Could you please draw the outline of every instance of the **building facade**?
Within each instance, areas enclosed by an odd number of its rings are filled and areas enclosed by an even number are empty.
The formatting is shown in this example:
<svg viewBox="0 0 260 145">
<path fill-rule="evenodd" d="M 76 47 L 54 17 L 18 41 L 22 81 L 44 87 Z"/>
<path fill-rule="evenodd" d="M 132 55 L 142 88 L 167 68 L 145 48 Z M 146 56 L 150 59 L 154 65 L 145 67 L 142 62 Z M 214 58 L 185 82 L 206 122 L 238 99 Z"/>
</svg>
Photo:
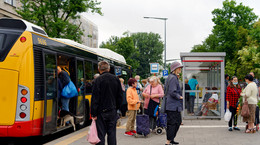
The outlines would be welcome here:
<svg viewBox="0 0 260 145">
<path fill-rule="evenodd" d="M 20 0 L 1 0 L 0 3 L 0 18 L 4 17 L 13 18 L 21 18 L 16 12 L 15 10 L 19 7 L 21 6 Z"/>
<path fill-rule="evenodd" d="M 83 45 L 85 45 L 89 47 L 96 48 L 98 48 L 98 26 L 92 22 L 82 15 L 81 15 L 80 19 L 74 22 L 78 25 L 80 25 L 81 30 L 83 31 L 83 35 L 81 39 Z"/>
<path fill-rule="evenodd" d="M 92 22 L 86 18 L 85 18 L 82 14 L 80 19 L 73 22 L 74 23 L 78 25 L 80 25 L 80 27 L 83 31 L 83 35 L 81 39 L 82 43 L 83 44 L 89 47 L 96 48 L 98 48 L 98 29 L 97 25 Z M 22 17 L 18 15 L 16 11 L 15 11 L 18 7 L 22 7 L 21 6 L 20 0 L 0 0 L 0 18 L 6 17 L 10 18 L 21 19 Z"/>
</svg>

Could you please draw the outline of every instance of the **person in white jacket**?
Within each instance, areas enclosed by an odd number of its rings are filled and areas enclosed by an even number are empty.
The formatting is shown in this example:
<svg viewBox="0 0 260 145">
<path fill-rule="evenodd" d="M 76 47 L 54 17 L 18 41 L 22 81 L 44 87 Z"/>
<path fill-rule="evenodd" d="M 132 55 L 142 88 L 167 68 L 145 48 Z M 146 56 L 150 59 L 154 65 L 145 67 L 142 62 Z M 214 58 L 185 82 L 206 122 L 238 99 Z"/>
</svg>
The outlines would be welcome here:
<svg viewBox="0 0 260 145">
<path fill-rule="evenodd" d="M 249 74 L 245 76 L 245 80 L 248 85 L 247 84 L 246 88 L 242 91 L 241 96 L 243 96 L 243 103 L 245 100 L 245 98 L 247 98 L 249 110 L 249 117 L 243 117 L 243 122 L 248 122 L 248 130 L 247 128 L 246 133 L 253 133 L 257 130 L 254 127 L 255 117 L 255 113 L 257 101 L 257 95 L 258 91 L 257 86 L 255 82 L 253 82 L 253 76 Z"/>
</svg>

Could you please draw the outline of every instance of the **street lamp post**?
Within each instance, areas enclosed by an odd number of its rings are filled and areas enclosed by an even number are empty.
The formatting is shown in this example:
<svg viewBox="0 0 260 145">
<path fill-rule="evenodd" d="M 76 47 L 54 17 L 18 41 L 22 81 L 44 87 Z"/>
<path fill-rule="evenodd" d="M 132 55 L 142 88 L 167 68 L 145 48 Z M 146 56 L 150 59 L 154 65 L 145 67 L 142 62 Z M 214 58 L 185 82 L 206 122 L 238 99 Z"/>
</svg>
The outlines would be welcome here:
<svg viewBox="0 0 260 145">
<path fill-rule="evenodd" d="M 168 18 L 153 17 L 145 17 L 143 18 L 150 19 L 155 19 L 164 20 L 165 25 L 164 34 L 164 69 L 166 69 L 166 21 Z"/>
</svg>

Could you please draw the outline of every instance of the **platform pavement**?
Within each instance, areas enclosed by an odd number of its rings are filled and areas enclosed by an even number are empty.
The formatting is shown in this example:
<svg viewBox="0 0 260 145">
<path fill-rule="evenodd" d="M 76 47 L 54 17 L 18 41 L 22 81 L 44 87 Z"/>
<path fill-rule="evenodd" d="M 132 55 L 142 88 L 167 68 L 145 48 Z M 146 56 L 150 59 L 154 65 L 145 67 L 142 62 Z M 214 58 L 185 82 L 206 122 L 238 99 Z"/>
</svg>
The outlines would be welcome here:
<svg viewBox="0 0 260 145">
<path fill-rule="evenodd" d="M 242 123 L 239 118 L 238 125 L 241 129 L 241 131 L 231 131 L 233 132 L 228 131 L 227 123 L 223 120 L 183 120 L 184 125 L 180 129 L 175 140 L 181 143 L 179 145 L 256 145 L 260 144 L 260 132 L 253 134 L 244 134 L 245 128 L 245 123 Z M 147 138 L 139 138 L 124 136 L 125 127 L 125 123 L 127 119 L 123 119 L 121 126 L 117 128 L 117 137 L 118 145 L 165 145 L 166 136 L 165 132 L 161 135 L 157 135 L 153 133 Z M 86 137 L 89 127 L 83 129 L 63 137 L 53 141 L 44 145 L 91 145 L 86 141 Z"/>
</svg>

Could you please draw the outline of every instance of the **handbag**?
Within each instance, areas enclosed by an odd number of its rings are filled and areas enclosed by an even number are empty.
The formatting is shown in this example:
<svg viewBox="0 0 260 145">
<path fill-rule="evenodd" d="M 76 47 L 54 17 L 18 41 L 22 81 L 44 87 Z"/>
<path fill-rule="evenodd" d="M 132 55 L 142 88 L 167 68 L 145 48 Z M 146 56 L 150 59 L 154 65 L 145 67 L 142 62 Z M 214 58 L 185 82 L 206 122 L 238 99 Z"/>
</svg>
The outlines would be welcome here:
<svg viewBox="0 0 260 145">
<path fill-rule="evenodd" d="M 249 117 L 249 110 L 247 98 L 245 96 L 245 100 L 243 104 L 241 112 L 241 116 L 245 117 Z"/>
<path fill-rule="evenodd" d="M 147 108 L 148 112 L 148 115 L 151 117 L 156 117 L 156 115 L 154 115 L 156 111 L 157 113 L 156 107 L 158 110 L 159 103 L 158 103 L 150 98 L 148 106 L 148 110 Z M 150 91 L 150 95 L 151 95 L 152 87 L 151 85 Z"/>
<path fill-rule="evenodd" d="M 78 96 L 78 92 L 73 82 L 71 80 L 62 90 L 61 95 L 65 98 L 71 98 L 77 96 Z"/>
<path fill-rule="evenodd" d="M 100 140 L 98 137 L 96 125 L 95 120 L 92 120 L 92 121 L 89 132 L 87 136 L 87 141 L 91 144 L 97 144 L 101 141 Z"/>
<path fill-rule="evenodd" d="M 168 82 L 173 78 L 171 77 L 172 78 L 168 78 L 170 79 L 166 81 L 166 85 L 165 96 L 163 98 L 160 111 L 162 113 L 166 113 L 166 107 L 167 97 L 166 96 L 168 91 L 169 85 L 169 83 Z M 170 75 L 168 76 L 170 77 Z"/>
</svg>

